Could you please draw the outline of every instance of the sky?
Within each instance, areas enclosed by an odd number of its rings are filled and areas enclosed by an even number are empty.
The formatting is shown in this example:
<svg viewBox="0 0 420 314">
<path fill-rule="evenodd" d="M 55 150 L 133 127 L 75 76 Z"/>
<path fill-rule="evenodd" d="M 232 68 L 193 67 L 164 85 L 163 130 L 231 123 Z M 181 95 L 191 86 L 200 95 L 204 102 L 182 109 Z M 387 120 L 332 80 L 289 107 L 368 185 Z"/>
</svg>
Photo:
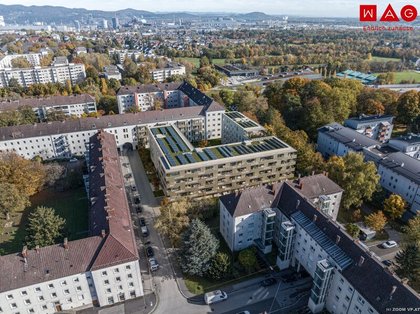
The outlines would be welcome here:
<svg viewBox="0 0 420 314">
<path fill-rule="evenodd" d="M 99 10 L 113 11 L 130 8 L 155 12 L 223 12 L 244 13 L 256 11 L 263 12 L 269 14 L 294 15 L 324 17 L 357 17 L 359 13 L 359 4 L 377 4 L 379 9 L 383 11 L 389 2 L 391 3 L 397 11 L 405 4 L 415 4 L 418 0 L 409 1 L 403 0 L 197 0 L 140 0 L 134 1 L 104 0 L 74 0 L 70 1 L 66 0 L 1 0 L 1 4 L 45 5 L 61 6 L 73 8 L 100 9 Z"/>
</svg>

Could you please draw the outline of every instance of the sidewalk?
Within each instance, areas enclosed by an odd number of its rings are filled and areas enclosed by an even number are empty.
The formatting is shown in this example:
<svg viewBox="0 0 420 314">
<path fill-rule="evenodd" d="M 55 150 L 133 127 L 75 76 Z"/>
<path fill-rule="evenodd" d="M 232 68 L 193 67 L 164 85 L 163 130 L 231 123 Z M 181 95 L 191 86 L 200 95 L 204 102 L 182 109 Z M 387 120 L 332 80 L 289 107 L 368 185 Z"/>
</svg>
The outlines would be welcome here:
<svg viewBox="0 0 420 314">
<path fill-rule="evenodd" d="M 156 295 L 153 293 L 146 295 L 142 297 L 137 298 L 128 300 L 122 303 L 119 303 L 111 306 L 103 307 L 94 307 L 86 309 L 81 310 L 76 312 L 78 314 L 148 314 L 154 311 L 156 304 Z"/>
</svg>

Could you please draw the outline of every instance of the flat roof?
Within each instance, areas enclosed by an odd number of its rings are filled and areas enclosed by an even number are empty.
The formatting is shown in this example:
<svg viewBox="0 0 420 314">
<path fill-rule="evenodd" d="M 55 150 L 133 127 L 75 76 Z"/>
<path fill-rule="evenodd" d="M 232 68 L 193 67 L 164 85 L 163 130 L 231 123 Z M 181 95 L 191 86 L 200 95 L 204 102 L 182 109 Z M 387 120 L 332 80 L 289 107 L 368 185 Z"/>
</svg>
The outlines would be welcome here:
<svg viewBox="0 0 420 314">
<path fill-rule="evenodd" d="M 256 153 L 271 151 L 284 148 L 292 148 L 277 138 L 273 136 L 258 138 L 239 143 L 234 143 L 202 148 L 194 148 L 182 134 L 173 125 L 159 126 L 149 128 L 164 155 L 159 157 L 166 170 L 175 167 L 196 163 L 234 157 L 244 155 L 250 155 Z"/>
<path fill-rule="evenodd" d="M 258 124 L 241 113 L 236 111 L 231 111 L 233 112 L 225 112 L 225 115 L 245 129 L 245 130 L 255 128 L 264 128 Z"/>
</svg>

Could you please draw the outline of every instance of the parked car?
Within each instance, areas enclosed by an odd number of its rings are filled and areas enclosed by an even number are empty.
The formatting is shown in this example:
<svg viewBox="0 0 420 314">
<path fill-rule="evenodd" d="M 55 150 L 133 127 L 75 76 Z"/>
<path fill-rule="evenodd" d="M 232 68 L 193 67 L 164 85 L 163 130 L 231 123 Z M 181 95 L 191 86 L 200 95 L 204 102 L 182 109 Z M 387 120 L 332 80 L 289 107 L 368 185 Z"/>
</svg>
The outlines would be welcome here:
<svg viewBox="0 0 420 314">
<path fill-rule="evenodd" d="M 142 226 L 141 228 L 142 236 L 145 237 L 149 236 L 149 231 L 147 227 L 148 226 Z"/>
<path fill-rule="evenodd" d="M 157 261 L 154 257 L 150 258 L 149 259 L 150 269 L 151 271 L 155 271 L 158 270 L 159 266 L 158 262 Z"/>
<path fill-rule="evenodd" d="M 71 163 L 75 163 L 78 162 L 78 159 L 76 158 L 72 158 L 68 161 Z"/>
<path fill-rule="evenodd" d="M 141 206 L 137 206 L 136 209 L 136 213 L 138 214 L 142 212 L 143 211 L 143 207 L 140 205 Z"/>
<path fill-rule="evenodd" d="M 383 243 L 382 243 L 381 247 L 387 249 L 397 247 L 398 245 L 395 241 L 389 240 L 391 241 L 387 241 Z"/>
<path fill-rule="evenodd" d="M 154 252 L 152 247 L 150 246 L 149 245 L 146 249 L 146 253 L 147 257 L 154 257 Z"/>
<path fill-rule="evenodd" d="M 133 176 L 131 175 L 133 174 L 129 173 L 124 176 L 126 179 L 129 179 Z"/>
<path fill-rule="evenodd" d="M 383 260 L 382 263 L 387 266 L 391 266 L 392 265 L 392 261 L 390 260 Z"/>
<path fill-rule="evenodd" d="M 137 191 L 137 190 L 136 186 L 132 185 L 134 186 L 131 186 L 131 191 L 134 191 L 132 192 L 136 191 Z"/>
<path fill-rule="evenodd" d="M 140 226 L 143 226 L 141 227 L 146 226 L 145 218 L 144 217 L 140 217 L 139 222 L 140 220 Z"/>
<path fill-rule="evenodd" d="M 134 204 L 140 204 L 141 201 L 139 196 L 135 196 L 137 197 L 134 197 Z"/>
<path fill-rule="evenodd" d="M 228 296 L 227 296 L 226 292 L 220 290 L 216 290 L 216 291 L 209 292 L 204 295 L 204 300 L 207 305 L 227 300 Z"/>
<path fill-rule="evenodd" d="M 250 312 L 246 310 L 244 311 L 242 311 L 235 314 L 250 314 Z"/>
<path fill-rule="evenodd" d="M 261 280 L 261 285 L 265 287 L 267 287 L 273 285 L 277 283 L 277 280 L 274 278 L 268 278 L 266 279 L 262 281 Z"/>
</svg>

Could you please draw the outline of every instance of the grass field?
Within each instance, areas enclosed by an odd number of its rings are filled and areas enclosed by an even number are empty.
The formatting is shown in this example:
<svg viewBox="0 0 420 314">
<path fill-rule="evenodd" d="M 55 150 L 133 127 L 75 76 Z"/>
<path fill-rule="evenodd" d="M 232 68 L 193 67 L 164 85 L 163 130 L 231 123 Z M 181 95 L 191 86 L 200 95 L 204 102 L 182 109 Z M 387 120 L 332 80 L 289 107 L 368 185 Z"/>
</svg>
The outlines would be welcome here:
<svg viewBox="0 0 420 314">
<path fill-rule="evenodd" d="M 26 233 L 26 225 L 28 221 L 28 216 L 32 209 L 38 206 L 44 206 L 54 208 L 57 214 L 66 219 L 66 224 L 65 231 L 70 241 L 82 238 L 87 235 L 88 225 L 88 205 L 86 193 L 84 187 L 80 188 L 63 192 L 59 192 L 51 190 L 46 190 L 42 191 L 31 198 L 31 206 L 22 212 L 12 214 L 13 225 L 9 227 L 4 228 L 3 233 L 0 237 L 0 253 L 1 255 L 19 252 L 22 248 Z"/>
<path fill-rule="evenodd" d="M 415 80 L 415 83 L 420 83 L 420 73 L 415 72 L 411 71 L 404 71 L 402 72 L 393 72 L 395 76 L 395 81 L 393 82 L 397 84 L 400 83 L 402 81 L 410 81 Z M 375 75 L 381 74 L 379 73 L 375 73 Z"/>
<path fill-rule="evenodd" d="M 199 67 L 200 62 L 200 58 L 175 58 L 175 61 L 186 61 L 194 65 L 194 67 L 198 69 Z M 221 65 L 224 65 L 226 59 L 214 59 L 212 60 L 213 64 Z"/>
<path fill-rule="evenodd" d="M 398 58 L 393 58 L 381 57 L 373 56 L 371 60 L 369 61 L 372 62 L 387 62 L 391 61 L 395 62 L 399 62 L 402 60 Z"/>
</svg>

